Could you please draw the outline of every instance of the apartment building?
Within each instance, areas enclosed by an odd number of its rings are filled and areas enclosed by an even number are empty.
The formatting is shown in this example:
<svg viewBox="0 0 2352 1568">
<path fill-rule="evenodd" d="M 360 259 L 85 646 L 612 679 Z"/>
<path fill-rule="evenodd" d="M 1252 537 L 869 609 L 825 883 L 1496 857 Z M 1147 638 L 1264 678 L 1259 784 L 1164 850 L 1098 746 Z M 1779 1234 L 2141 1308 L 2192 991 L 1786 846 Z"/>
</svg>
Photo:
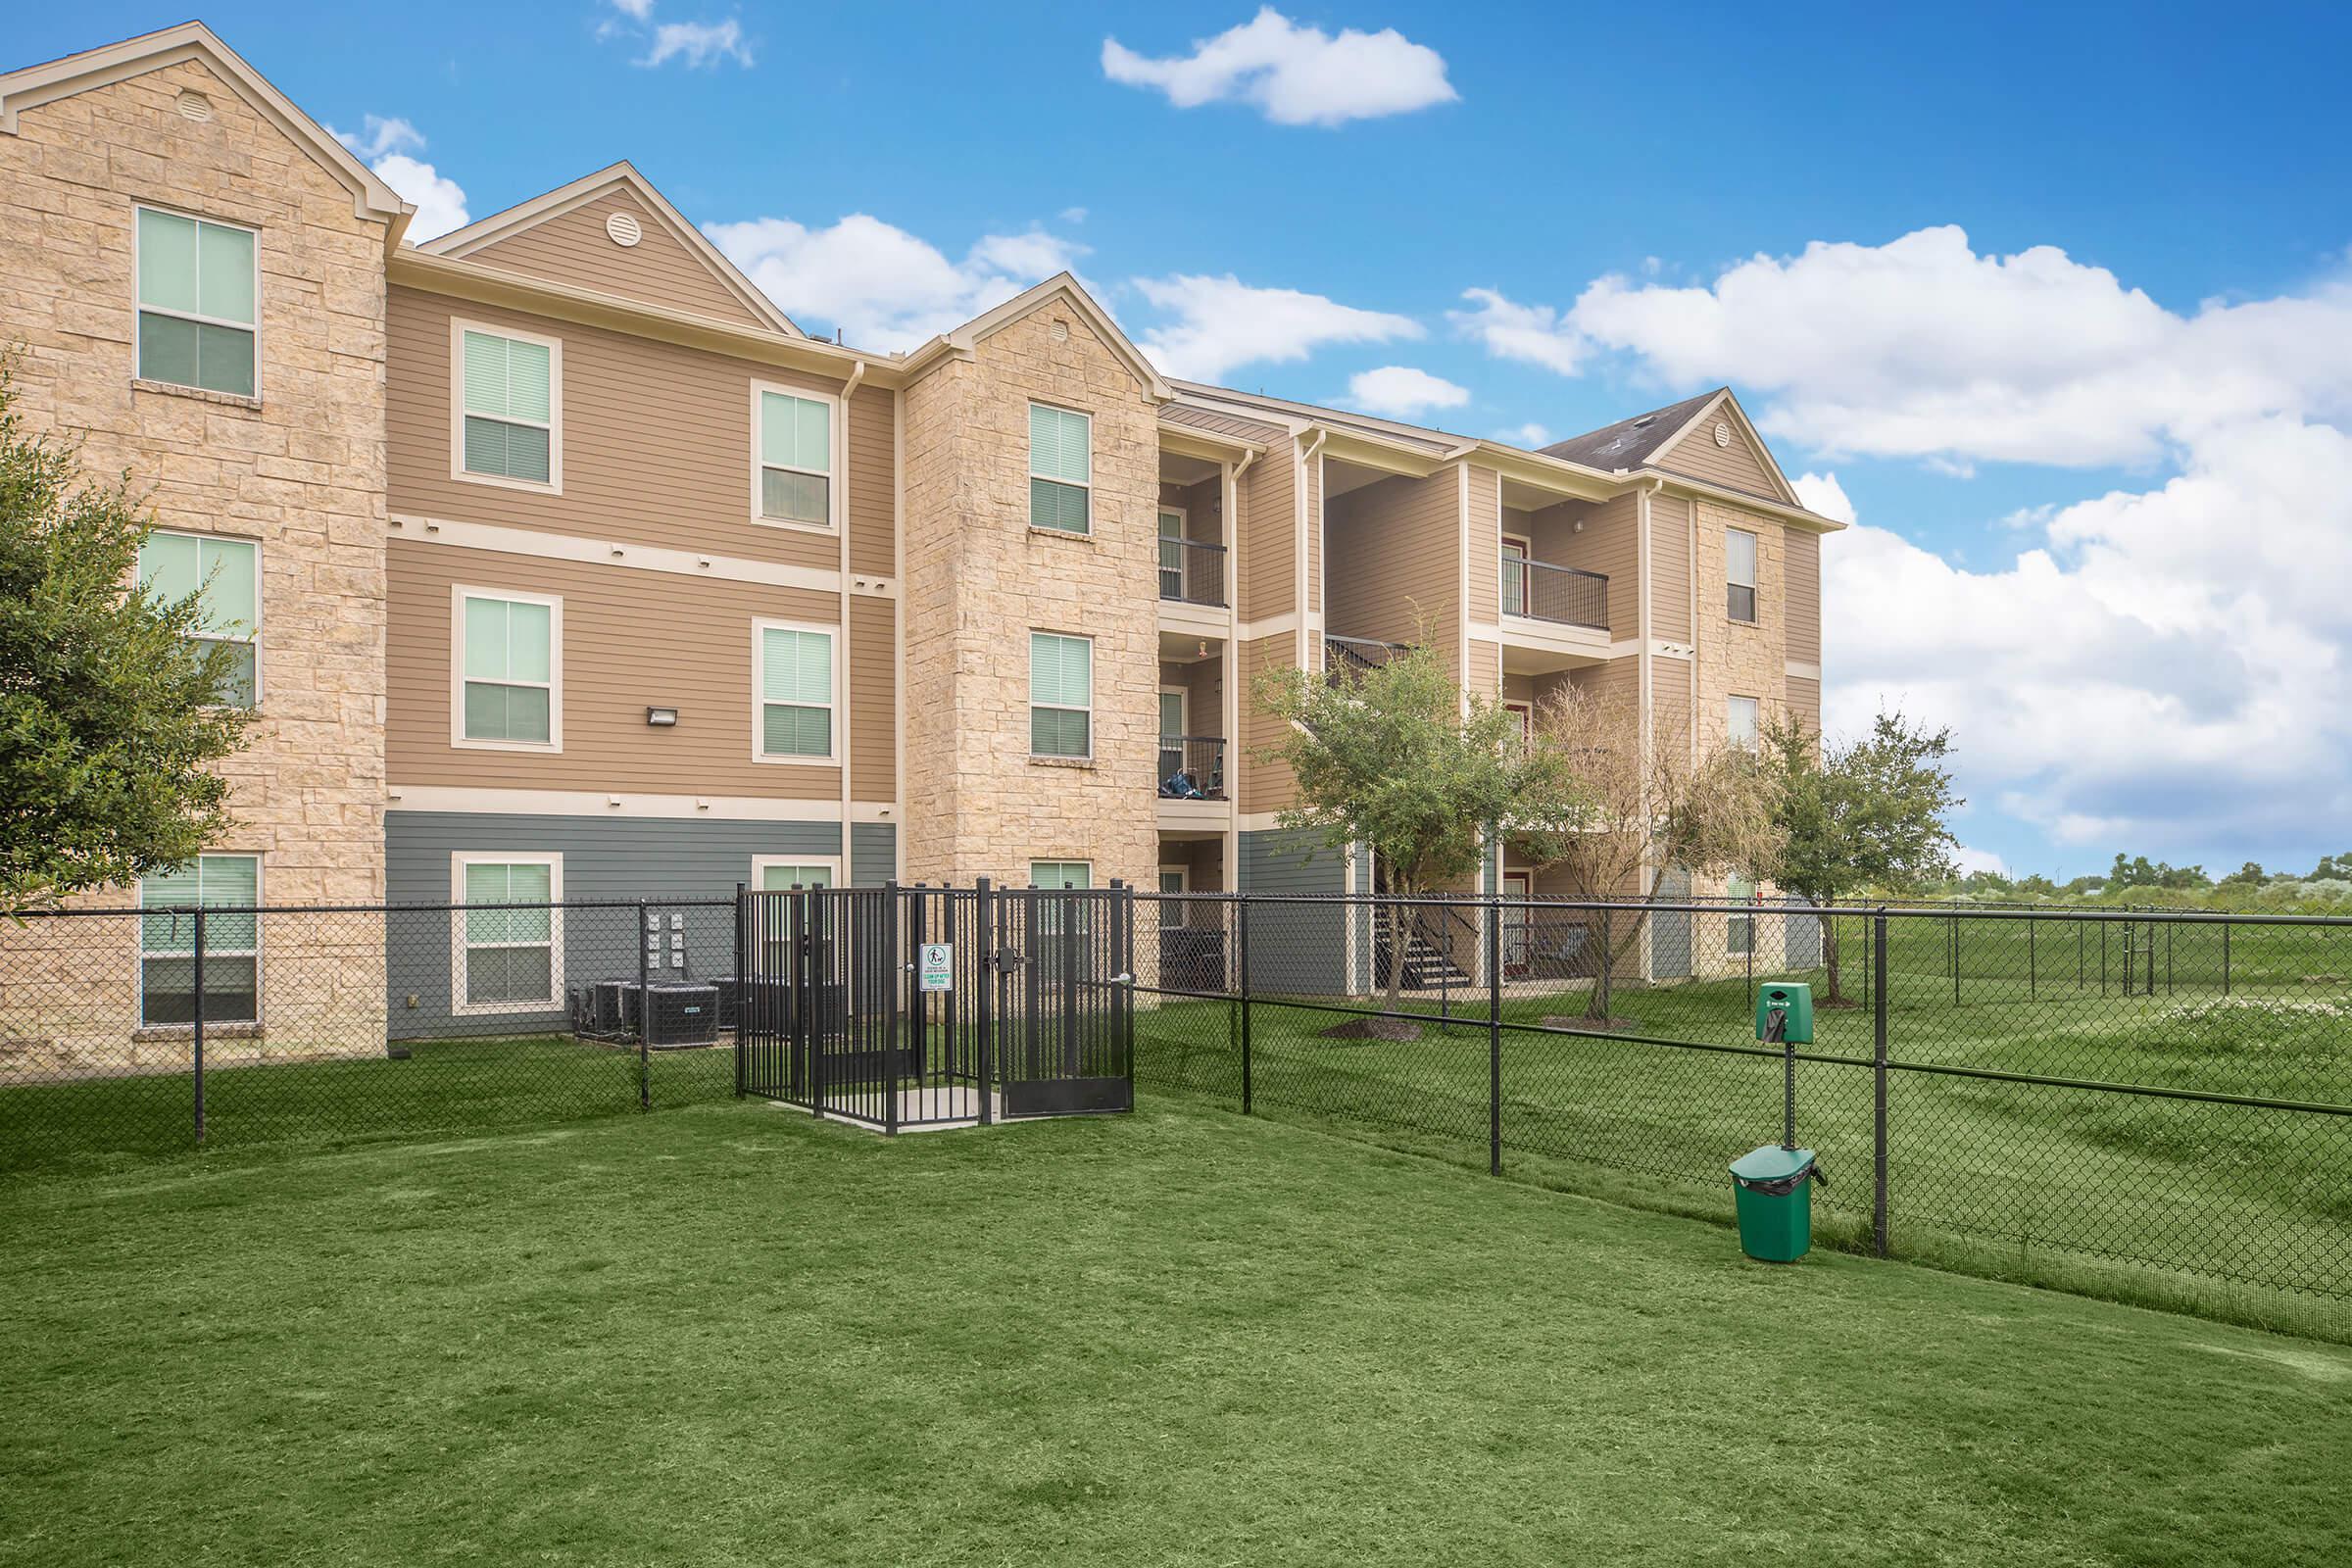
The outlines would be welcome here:
<svg viewBox="0 0 2352 1568">
<path fill-rule="evenodd" d="M 907 353 L 875 353 L 807 335 L 629 165 L 612 166 L 421 245 L 406 242 L 407 206 L 199 23 L 0 75 L 0 332 L 28 346 L 18 379 L 29 416 L 152 484 L 166 538 L 147 570 L 162 584 L 206 581 L 214 633 L 251 646 L 255 744 L 232 763 L 238 828 L 194 869 L 140 891 L 148 901 L 576 899 L 808 883 L 968 880 L 1340 892 L 1375 887 L 1377 867 L 1309 848 L 1275 824 L 1292 789 L 1249 690 L 1272 666 L 1344 670 L 1428 632 L 1467 689 L 1527 708 L 1563 681 L 1628 695 L 1651 745 L 1742 736 L 1775 708 L 1819 716 L 1819 538 L 1838 525 L 1804 509 L 1729 390 L 1716 390 L 1541 451 L 1162 377 L 1072 277 L 1059 276 Z M 548 1003 L 561 936 L 543 931 L 538 958 L 455 944 L 446 1007 L 523 1016 Z M 144 970 L 141 1025 L 169 1028 L 174 952 L 125 955 Z M 1497 859 L 1482 880 L 1503 891 L 1545 890 L 1536 870 Z M 246 1002 L 267 1036 L 287 1016 L 258 977 Z M 356 982 L 382 1002 L 381 962 Z"/>
</svg>

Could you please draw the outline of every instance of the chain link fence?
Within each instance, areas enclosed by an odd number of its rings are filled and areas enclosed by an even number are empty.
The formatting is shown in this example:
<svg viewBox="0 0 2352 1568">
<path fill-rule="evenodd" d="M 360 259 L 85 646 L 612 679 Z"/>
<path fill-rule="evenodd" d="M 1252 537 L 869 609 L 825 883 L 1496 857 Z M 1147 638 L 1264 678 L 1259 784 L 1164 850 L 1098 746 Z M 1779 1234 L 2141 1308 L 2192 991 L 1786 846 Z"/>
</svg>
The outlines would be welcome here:
<svg viewBox="0 0 2352 1568">
<path fill-rule="evenodd" d="M 1781 1053 L 1754 1040 L 1753 999 L 1765 981 L 1804 980 L 1817 997 L 1817 1039 L 1798 1051 L 1797 1129 L 1832 1180 L 1816 1200 L 1821 1233 L 1835 1244 L 2034 1278 L 2071 1259 L 2070 1283 L 2177 1282 L 2168 1298 L 2244 1311 L 2239 1290 L 2352 1303 L 2352 920 L 2122 910 L 1813 908 L 1783 903 L 1592 904 L 1160 894 L 1139 915 L 1138 1085 L 1181 1089 L 1256 1111 L 1313 1118 L 1407 1147 L 1605 1196 L 1689 1212 L 1729 1214 L 1728 1161 L 1780 1134 Z"/>
</svg>

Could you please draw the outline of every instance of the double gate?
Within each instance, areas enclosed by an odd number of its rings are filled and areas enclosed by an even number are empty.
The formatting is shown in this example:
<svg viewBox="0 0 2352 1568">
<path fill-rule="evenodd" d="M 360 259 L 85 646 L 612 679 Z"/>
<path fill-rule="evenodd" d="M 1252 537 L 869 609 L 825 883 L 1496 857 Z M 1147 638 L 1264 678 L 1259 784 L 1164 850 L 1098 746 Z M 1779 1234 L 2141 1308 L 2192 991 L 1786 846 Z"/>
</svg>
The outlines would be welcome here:
<svg viewBox="0 0 2352 1568">
<path fill-rule="evenodd" d="M 995 889 L 984 880 L 969 888 L 908 887 L 799 889 L 738 896 L 737 1090 L 880 1128 L 990 1122 L 1004 1117 L 1123 1111 L 1133 1107 L 1134 895 L 1120 883 L 1102 890 Z"/>
</svg>

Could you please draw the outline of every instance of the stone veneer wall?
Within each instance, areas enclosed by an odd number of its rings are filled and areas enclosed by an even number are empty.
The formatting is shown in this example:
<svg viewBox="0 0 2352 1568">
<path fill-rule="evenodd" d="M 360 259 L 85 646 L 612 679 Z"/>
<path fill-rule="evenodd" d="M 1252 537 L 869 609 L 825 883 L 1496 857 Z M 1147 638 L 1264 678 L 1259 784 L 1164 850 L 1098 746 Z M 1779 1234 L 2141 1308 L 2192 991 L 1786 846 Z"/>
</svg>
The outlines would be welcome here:
<svg viewBox="0 0 2352 1568">
<path fill-rule="evenodd" d="M 906 392 L 905 489 L 907 710 L 905 876 L 913 881 L 965 883 L 982 874 L 1020 886 L 1034 858 L 1091 859 L 1097 886 L 1118 877 L 1143 888 L 1154 885 L 1157 844 L 1154 791 L 1157 737 L 1156 409 L 1122 359 L 1092 332 L 1082 315 L 1056 298 L 980 342 L 971 360 L 947 364 Z M 1084 763 L 1029 758 L 1028 638 L 1033 628 L 1094 638 L 1094 759 Z M 1030 528 L 1027 409 L 1032 398 L 1093 415 L 1093 532 L 1085 538 Z"/>
<path fill-rule="evenodd" d="M 383 896 L 385 540 L 385 298 L 383 224 L 356 217 L 351 192 L 200 61 L 186 61 L 21 112 L 15 135 L 0 134 L 0 337 L 24 343 L 16 382 L 29 428 L 81 440 L 84 465 L 96 476 L 128 470 L 165 527 L 260 541 L 262 573 L 262 706 L 246 751 L 225 762 L 235 822 L 218 848 L 259 854 L 269 902 L 375 901 Z M 133 208 L 140 201 L 258 228 L 261 275 L 258 401 L 134 385 Z M 27 1057 L 133 1066 L 128 1034 L 135 1020 L 136 922 L 58 922 L 8 939 L 11 950 L 51 945 L 46 964 L 17 965 L 0 1001 L 0 1073 Z M 273 920 L 263 941 L 263 1045 L 292 1051 L 380 1050 L 384 1006 L 382 934 L 358 919 Z M 186 1052 L 171 1035 L 138 1043 L 136 1066 L 166 1066 Z M 71 982 L 70 1024 L 42 1018 L 42 1002 Z M 183 90 L 203 94 L 212 117 L 190 120 L 177 106 Z M 126 888 L 88 901 L 120 906 L 136 899 Z"/>
</svg>

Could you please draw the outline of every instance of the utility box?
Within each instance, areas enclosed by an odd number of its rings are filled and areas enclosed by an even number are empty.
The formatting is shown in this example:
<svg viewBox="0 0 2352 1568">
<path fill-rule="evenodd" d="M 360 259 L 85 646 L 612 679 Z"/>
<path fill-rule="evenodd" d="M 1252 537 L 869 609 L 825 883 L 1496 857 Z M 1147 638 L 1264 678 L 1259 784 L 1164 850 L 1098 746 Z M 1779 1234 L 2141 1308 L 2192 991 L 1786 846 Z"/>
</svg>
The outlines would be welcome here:
<svg viewBox="0 0 2352 1568">
<path fill-rule="evenodd" d="M 1766 984 L 1759 989 L 1755 1008 L 1755 1034 L 1758 1041 L 1809 1044 L 1815 1040 L 1813 1003 L 1808 983 L 1776 983 Z M 1778 1013 L 1780 1028 L 1775 1033 L 1773 1016 Z"/>
</svg>

